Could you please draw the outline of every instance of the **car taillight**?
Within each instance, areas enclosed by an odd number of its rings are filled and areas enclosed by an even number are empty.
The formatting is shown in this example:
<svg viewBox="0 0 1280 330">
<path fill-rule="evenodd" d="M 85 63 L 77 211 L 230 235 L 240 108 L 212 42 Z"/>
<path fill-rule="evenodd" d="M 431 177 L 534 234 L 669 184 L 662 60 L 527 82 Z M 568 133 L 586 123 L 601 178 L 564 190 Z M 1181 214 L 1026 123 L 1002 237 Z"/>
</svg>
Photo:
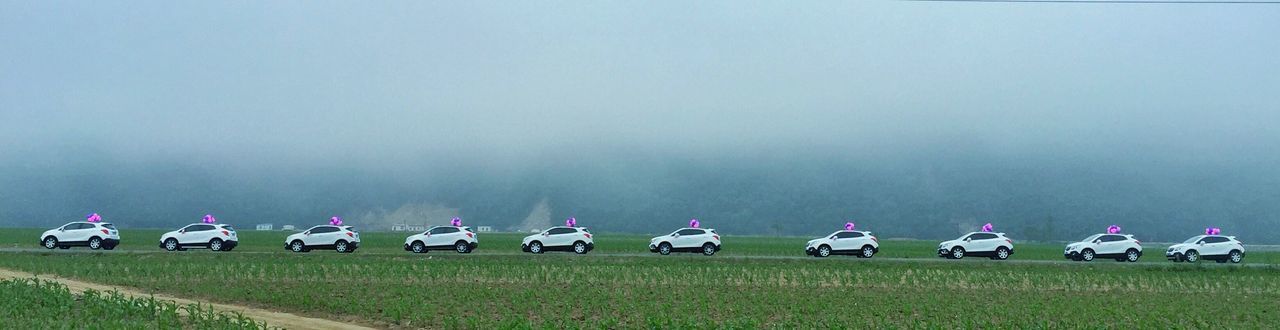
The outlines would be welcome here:
<svg viewBox="0 0 1280 330">
<path fill-rule="evenodd" d="M 347 232 L 346 234 L 350 237 L 354 238 L 354 234 L 351 232 Z"/>
<path fill-rule="evenodd" d="M 1141 245 L 1141 241 L 1137 240 L 1134 241 L 1134 242 L 1139 245 Z"/>
<path fill-rule="evenodd" d="M 475 237 L 473 236 L 474 234 L 470 232 L 467 232 L 466 235 L 470 238 Z"/>
<path fill-rule="evenodd" d="M 104 233 L 102 234 L 109 234 L 108 230 L 104 229 L 100 230 Z"/>
<path fill-rule="evenodd" d="M 584 233 L 584 236 L 587 238 L 591 238 L 591 234 L 589 233 Z"/>
<path fill-rule="evenodd" d="M 1006 241 L 1010 244 L 1012 244 L 1012 240 L 1010 239 L 1006 239 Z"/>
<path fill-rule="evenodd" d="M 713 235 L 713 237 L 715 240 L 719 240 L 721 238 L 717 235 Z"/>
<path fill-rule="evenodd" d="M 230 236 L 230 235 L 229 231 L 224 230 L 221 232 L 225 235 L 223 236 Z"/>
<path fill-rule="evenodd" d="M 869 237 L 874 241 L 878 243 L 878 239 L 876 237 L 872 236 Z"/>
</svg>

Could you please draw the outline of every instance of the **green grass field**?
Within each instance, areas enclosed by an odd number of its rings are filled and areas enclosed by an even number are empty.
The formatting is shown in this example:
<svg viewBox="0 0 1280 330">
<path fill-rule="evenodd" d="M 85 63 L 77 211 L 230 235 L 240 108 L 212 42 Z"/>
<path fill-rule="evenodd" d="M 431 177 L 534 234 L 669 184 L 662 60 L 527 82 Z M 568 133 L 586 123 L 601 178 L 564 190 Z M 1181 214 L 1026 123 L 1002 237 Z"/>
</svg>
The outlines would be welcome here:
<svg viewBox="0 0 1280 330">
<path fill-rule="evenodd" d="M 169 302 L 146 298 L 128 298 L 116 292 L 89 291 L 82 293 L 73 293 L 59 283 L 30 279 L 0 280 L 0 292 L 4 293 L 0 300 L 0 329 L 63 329 L 86 328 L 98 329 L 185 328 L 218 329 L 267 329 L 266 325 L 249 319 L 237 314 L 219 313 L 205 306 L 192 305 L 182 306 Z"/>
<path fill-rule="evenodd" d="M 1020 260 L 1062 261 L 1060 244 L 1018 244 L 1011 263 L 978 258 L 958 261 L 937 259 L 934 241 L 883 241 L 881 254 L 870 260 L 849 257 L 803 258 L 804 237 L 725 237 L 723 253 L 709 257 L 691 254 L 663 256 L 647 253 L 647 236 L 597 234 L 597 249 L 585 257 L 562 252 L 537 255 L 519 253 L 519 234 L 484 234 L 478 251 L 468 255 L 441 250 L 421 255 L 402 251 L 404 233 L 363 233 L 362 249 L 350 255 L 321 250 L 299 254 L 283 250 L 283 232 L 241 232 L 242 245 L 230 253 L 204 251 L 158 252 L 159 231 L 125 230 L 122 247 L 108 252 L 68 253 L 64 251 L 0 252 L 0 267 L 37 273 L 48 273 L 101 283 L 131 286 L 182 297 L 276 309 L 315 317 L 360 320 L 375 326 L 398 328 L 438 327 L 453 328 L 882 328 L 886 327 L 1155 328 L 1272 328 L 1280 319 L 1280 266 L 1275 252 L 1250 253 L 1245 260 L 1253 265 L 1184 264 L 1164 261 L 1161 247 L 1146 246 L 1148 253 L 1140 263 L 1016 262 Z M 7 230 L 0 247 L 37 248 L 38 230 Z"/>
</svg>

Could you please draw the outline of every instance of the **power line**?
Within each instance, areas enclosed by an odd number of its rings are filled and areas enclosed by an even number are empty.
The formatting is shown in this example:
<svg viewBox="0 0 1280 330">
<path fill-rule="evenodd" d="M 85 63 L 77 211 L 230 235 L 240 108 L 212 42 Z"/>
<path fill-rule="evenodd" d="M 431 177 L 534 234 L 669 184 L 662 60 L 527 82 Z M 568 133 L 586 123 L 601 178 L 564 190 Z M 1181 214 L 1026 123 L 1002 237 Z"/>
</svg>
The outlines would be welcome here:
<svg viewBox="0 0 1280 330">
<path fill-rule="evenodd" d="M 1271 1 L 1261 0 L 1255 1 L 1233 0 L 1216 1 L 1204 0 L 1190 0 L 1186 1 L 1168 0 L 899 0 L 897 1 L 918 2 L 952 2 L 961 3 L 965 2 L 978 3 L 1056 3 L 1079 4 L 1280 4 L 1280 1 Z"/>
</svg>

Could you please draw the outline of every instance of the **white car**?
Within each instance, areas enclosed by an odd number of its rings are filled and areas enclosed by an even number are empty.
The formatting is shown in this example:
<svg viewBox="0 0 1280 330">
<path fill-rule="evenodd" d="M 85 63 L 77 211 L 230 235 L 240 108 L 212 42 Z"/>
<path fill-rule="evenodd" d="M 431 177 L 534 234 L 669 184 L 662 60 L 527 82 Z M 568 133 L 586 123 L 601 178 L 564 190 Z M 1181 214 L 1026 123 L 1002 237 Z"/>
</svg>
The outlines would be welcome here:
<svg viewBox="0 0 1280 330">
<path fill-rule="evenodd" d="M 360 243 L 360 238 L 359 233 L 354 231 L 354 226 L 349 226 L 320 225 L 311 228 L 303 232 L 294 234 L 289 236 L 285 239 L 285 248 L 294 252 L 307 252 L 313 249 L 332 249 L 340 253 L 348 253 L 352 252 L 358 248 Z"/>
<path fill-rule="evenodd" d="M 230 251 L 238 245 L 237 233 L 231 225 L 221 224 L 194 223 L 175 231 L 171 231 L 162 235 L 158 246 L 168 251 L 181 251 L 190 248 L 207 248 L 213 251 Z"/>
<path fill-rule="evenodd" d="M 700 252 L 705 255 L 710 256 L 721 250 L 721 242 L 718 233 L 713 229 L 689 228 L 682 228 L 670 234 L 652 238 L 649 244 L 649 250 L 664 255 L 668 255 L 673 252 Z"/>
<path fill-rule="evenodd" d="M 94 250 L 100 249 L 113 250 L 120 242 L 120 236 L 115 226 L 110 223 L 81 222 L 69 223 L 54 229 L 43 232 L 40 237 L 41 245 L 49 249 L 58 248 L 67 249 L 74 246 L 86 246 Z"/>
<path fill-rule="evenodd" d="M 1133 235 L 1113 234 L 1096 234 L 1088 237 L 1079 242 L 1068 244 L 1063 252 L 1065 258 L 1077 261 L 1092 261 L 1096 258 L 1107 258 L 1122 262 L 1136 262 L 1142 256 L 1143 250 L 1139 240 L 1135 239 Z"/>
<path fill-rule="evenodd" d="M 1238 263 L 1242 262 L 1245 252 L 1242 242 L 1238 241 L 1235 236 L 1209 235 L 1197 235 L 1181 243 L 1170 246 L 1166 251 L 1166 258 L 1178 262 L 1184 261 L 1193 263 L 1203 259 L 1213 260 L 1219 263 L 1231 262 Z"/>
<path fill-rule="evenodd" d="M 984 232 L 973 232 L 963 236 L 955 240 L 945 241 L 940 244 L 938 248 L 938 255 L 945 258 L 960 259 L 966 256 L 983 256 L 998 260 L 1004 260 L 1009 258 L 1013 253 L 1013 244 L 1012 240 L 1006 237 L 1004 233 Z"/>
<path fill-rule="evenodd" d="M 852 255 L 862 258 L 871 258 L 874 254 L 878 253 L 878 239 L 870 234 L 872 232 L 862 231 L 842 230 L 833 233 L 830 235 L 808 241 L 805 250 L 806 254 L 816 257 L 825 257 L 835 254 Z"/>
<path fill-rule="evenodd" d="M 578 254 L 584 254 L 594 249 L 594 242 L 591 233 L 584 227 L 576 227 L 556 226 L 548 229 L 538 234 L 527 236 L 522 241 L 522 251 L 538 254 L 547 251 L 572 251 Z"/>
<path fill-rule="evenodd" d="M 435 226 L 423 232 L 407 237 L 404 244 L 404 250 L 416 253 L 425 253 L 431 250 L 454 250 L 459 253 L 469 253 L 478 247 L 478 235 L 469 227 L 441 226 Z"/>
</svg>

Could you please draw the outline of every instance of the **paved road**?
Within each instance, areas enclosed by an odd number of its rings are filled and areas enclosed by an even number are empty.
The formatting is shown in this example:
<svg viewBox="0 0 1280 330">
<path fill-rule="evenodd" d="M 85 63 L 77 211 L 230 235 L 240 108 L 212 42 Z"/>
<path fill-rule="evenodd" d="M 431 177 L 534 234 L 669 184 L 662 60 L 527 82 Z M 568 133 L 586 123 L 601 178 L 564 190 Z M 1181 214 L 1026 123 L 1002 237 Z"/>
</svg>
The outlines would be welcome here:
<svg viewBox="0 0 1280 330">
<path fill-rule="evenodd" d="M 1190 265 L 1184 263 L 1162 262 L 1147 262 L 1133 263 L 1102 260 L 1087 263 L 1064 260 L 1020 260 L 1015 257 L 1004 261 L 994 261 L 987 258 L 974 257 L 961 260 L 953 260 L 941 258 L 907 258 L 877 257 L 870 259 L 865 259 L 848 256 L 837 256 L 826 258 L 817 258 L 801 255 L 790 256 L 768 255 L 721 255 L 710 258 L 725 259 L 783 260 L 812 260 L 816 262 L 831 260 L 839 262 L 926 262 L 930 263 L 941 262 L 993 262 L 1017 264 L 1034 264 L 1057 265 L 1075 264 L 1127 266 L 1162 266 L 1173 267 Z M 30 248 L 0 248 L 0 252 L 31 253 L 65 253 L 70 254 L 85 253 L 133 254 L 188 253 L 215 253 L 198 249 L 181 252 L 171 252 L 160 250 L 115 250 L 109 251 L 91 250 L 84 248 L 58 249 Z M 414 254 L 407 252 L 376 252 L 358 251 L 354 255 L 378 256 L 423 257 L 468 257 L 533 255 L 528 253 L 480 251 L 472 254 L 460 255 L 451 251 L 440 251 L 423 254 Z M 654 253 L 590 253 L 586 255 L 578 255 L 570 253 L 548 253 L 539 257 L 562 257 L 566 258 L 585 257 L 641 257 L 656 258 L 661 257 L 692 258 L 690 259 L 707 258 L 697 254 L 677 254 L 673 256 L 664 256 Z M 1254 263 L 1232 264 L 1219 264 L 1215 262 L 1201 262 L 1202 265 L 1212 267 L 1228 267 L 1235 266 L 1255 268 L 1275 268 L 1280 269 L 1280 265 Z M 238 251 L 226 252 L 233 254 L 293 254 L 283 249 L 279 251 Z M 315 251 L 308 254 L 336 253 L 331 251 Z"/>
</svg>

